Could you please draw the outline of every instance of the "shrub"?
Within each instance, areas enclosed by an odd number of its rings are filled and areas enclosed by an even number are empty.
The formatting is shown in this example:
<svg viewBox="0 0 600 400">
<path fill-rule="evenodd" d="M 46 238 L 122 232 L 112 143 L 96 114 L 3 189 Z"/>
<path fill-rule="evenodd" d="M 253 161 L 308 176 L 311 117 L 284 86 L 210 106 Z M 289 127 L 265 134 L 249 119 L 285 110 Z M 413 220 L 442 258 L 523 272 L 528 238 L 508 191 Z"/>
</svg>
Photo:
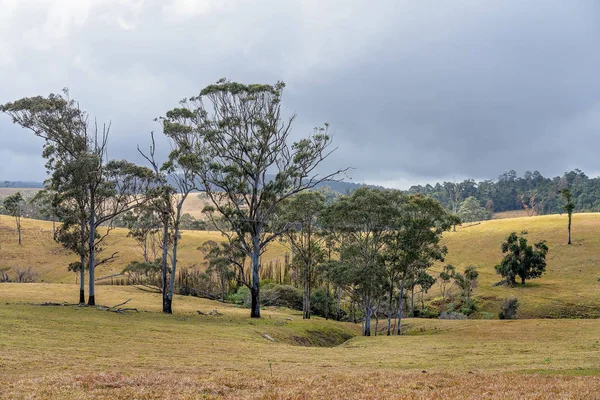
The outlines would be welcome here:
<svg viewBox="0 0 600 400">
<path fill-rule="evenodd" d="M 439 315 L 439 319 L 458 320 L 465 320 L 467 319 L 467 315 L 461 313 L 455 312 L 443 312 Z"/>
<path fill-rule="evenodd" d="M 302 292 L 298 289 L 289 285 L 267 284 L 263 288 L 260 295 L 261 305 L 266 306 L 272 306 L 285 307 L 302 310 Z"/>
<path fill-rule="evenodd" d="M 335 317 L 336 309 L 336 301 L 335 297 L 332 293 L 328 293 L 326 288 L 321 287 L 314 290 L 311 294 L 311 313 L 319 316 L 331 318 Z"/>
<path fill-rule="evenodd" d="M 426 308 L 422 310 L 416 309 L 414 311 L 414 316 L 417 318 L 438 318 L 440 314 L 439 313 L 438 311 L 428 308 Z"/>
<path fill-rule="evenodd" d="M 510 298 L 503 301 L 501 305 L 501 310 L 499 313 L 499 319 L 517 319 L 517 312 L 519 304 L 517 298 Z"/>
<path fill-rule="evenodd" d="M 37 278 L 38 275 L 36 271 L 34 271 L 31 267 L 23 268 L 16 266 L 13 269 L 13 270 L 15 274 L 15 281 L 19 283 L 30 283 L 34 282 Z"/>
<path fill-rule="evenodd" d="M 251 300 L 250 291 L 248 287 L 244 285 L 243 285 L 238 288 L 237 292 L 229 296 L 228 299 L 234 303 L 235 304 L 240 305 L 246 307 L 250 307 L 251 303 Z"/>
</svg>

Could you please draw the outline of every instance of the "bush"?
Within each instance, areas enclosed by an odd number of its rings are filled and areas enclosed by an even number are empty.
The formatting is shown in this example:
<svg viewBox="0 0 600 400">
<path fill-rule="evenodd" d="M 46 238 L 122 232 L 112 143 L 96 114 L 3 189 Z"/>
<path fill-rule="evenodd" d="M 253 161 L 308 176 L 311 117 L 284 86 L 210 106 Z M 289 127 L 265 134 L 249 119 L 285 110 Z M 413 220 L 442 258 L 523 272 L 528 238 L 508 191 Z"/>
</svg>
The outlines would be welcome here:
<svg viewBox="0 0 600 400">
<path fill-rule="evenodd" d="M 501 305 L 501 310 L 499 313 L 499 319 L 517 319 L 517 313 L 519 304 L 517 298 L 510 298 L 503 301 Z"/>
<path fill-rule="evenodd" d="M 440 314 L 439 313 L 438 311 L 430 309 L 431 308 L 426 308 L 422 310 L 416 309 L 414 311 L 414 316 L 417 318 L 438 318 Z"/>
<path fill-rule="evenodd" d="M 439 315 L 439 319 L 458 320 L 465 320 L 467 319 L 467 315 L 461 313 L 455 312 L 443 312 Z"/>
<path fill-rule="evenodd" d="M 311 293 L 311 312 L 312 314 L 324 317 L 333 318 L 335 317 L 336 309 L 336 300 L 335 296 L 331 293 L 327 293 L 327 289 L 323 287 L 319 287 Z"/>
<path fill-rule="evenodd" d="M 227 298 L 235 304 L 240 305 L 246 307 L 250 307 L 251 303 L 251 298 L 250 291 L 248 287 L 244 285 L 239 287 L 236 293 L 231 295 Z"/>
<path fill-rule="evenodd" d="M 15 281 L 19 283 L 34 283 L 38 276 L 37 272 L 32 269 L 31 267 L 23 268 L 16 266 L 12 268 L 15 274 Z"/>
<path fill-rule="evenodd" d="M 477 310 L 477 306 L 475 302 L 472 300 L 468 303 L 466 303 L 462 304 L 461 308 L 459 309 L 460 313 L 467 315 L 467 316 L 472 314 L 473 312 Z"/>
<path fill-rule="evenodd" d="M 285 307 L 302 310 L 302 302 L 303 296 L 300 290 L 292 286 L 288 285 L 268 284 L 263 287 L 260 294 L 261 305 L 266 306 L 272 306 Z"/>
</svg>

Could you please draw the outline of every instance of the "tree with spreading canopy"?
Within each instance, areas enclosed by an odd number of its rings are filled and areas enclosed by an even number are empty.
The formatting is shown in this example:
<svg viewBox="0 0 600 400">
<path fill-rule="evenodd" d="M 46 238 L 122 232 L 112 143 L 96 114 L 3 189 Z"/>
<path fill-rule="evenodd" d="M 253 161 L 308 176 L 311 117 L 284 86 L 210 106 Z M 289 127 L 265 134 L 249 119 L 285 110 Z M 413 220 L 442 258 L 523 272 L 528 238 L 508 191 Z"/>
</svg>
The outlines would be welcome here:
<svg viewBox="0 0 600 400">
<path fill-rule="evenodd" d="M 503 283 L 512 286 L 516 285 L 516 278 L 519 277 L 523 285 L 527 279 L 534 279 L 542 276 L 546 268 L 546 256 L 548 252 L 548 247 L 544 241 L 537 242 L 532 246 L 527 244 L 527 239 L 522 236 L 518 237 L 514 231 L 507 237 L 506 241 L 502 243 L 501 247 L 502 251 L 505 255 L 500 264 L 495 266 L 496 272 L 501 275 L 504 279 Z"/>
</svg>

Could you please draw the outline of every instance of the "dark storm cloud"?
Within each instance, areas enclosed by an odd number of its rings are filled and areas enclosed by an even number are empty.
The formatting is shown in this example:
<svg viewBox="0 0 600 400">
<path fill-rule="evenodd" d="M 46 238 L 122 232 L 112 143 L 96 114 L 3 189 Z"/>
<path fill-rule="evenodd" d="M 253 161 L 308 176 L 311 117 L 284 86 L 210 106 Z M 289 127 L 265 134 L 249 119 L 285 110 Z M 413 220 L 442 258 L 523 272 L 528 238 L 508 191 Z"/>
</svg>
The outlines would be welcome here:
<svg viewBox="0 0 600 400">
<path fill-rule="evenodd" d="M 299 113 L 294 133 L 297 138 L 324 121 L 329 121 L 339 149 L 327 164 L 332 167 L 353 165 L 352 179 L 404 187 L 410 183 L 466 177 L 489 178 L 513 168 L 520 172 L 531 168 L 553 176 L 576 166 L 592 174 L 600 172 L 595 153 L 600 122 L 600 9 L 596 2 L 532 1 L 413 2 L 389 1 L 170 1 L 41 1 L 37 4 L 0 0 L 0 53 L 0 103 L 27 95 L 44 94 L 69 86 L 73 96 L 102 121 L 112 119 L 111 156 L 137 159 L 136 145 L 147 143 L 148 131 L 158 128 L 152 119 L 222 76 L 246 82 L 286 81 L 285 110 Z M 0 121 L 0 156 L 9 161 L 0 171 L 0 179 L 44 179 L 43 163 L 39 158 L 41 143 L 3 117 Z"/>
</svg>

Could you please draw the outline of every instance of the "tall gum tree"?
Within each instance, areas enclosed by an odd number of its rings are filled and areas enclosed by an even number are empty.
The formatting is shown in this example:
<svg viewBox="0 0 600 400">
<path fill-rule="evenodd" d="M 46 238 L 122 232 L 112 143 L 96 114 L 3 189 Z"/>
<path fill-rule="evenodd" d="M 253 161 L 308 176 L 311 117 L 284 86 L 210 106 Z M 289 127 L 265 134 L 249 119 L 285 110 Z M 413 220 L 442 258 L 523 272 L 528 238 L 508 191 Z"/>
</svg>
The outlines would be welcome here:
<svg viewBox="0 0 600 400">
<path fill-rule="evenodd" d="M 51 94 L 47 97 L 40 96 L 25 98 L 0 106 L 1 111 L 11 116 L 14 123 L 32 131 L 37 136 L 45 140 L 42 155 L 47 160 L 46 167 L 50 177 L 47 184 L 47 189 L 55 193 L 52 204 L 64 222 L 62 231 L 69 234 L 57 237 L 64 239 L 63 246 L 75 251 L 79 256 L 82 265 L 86 253 L 89 273 L 89 284 L 88 305 L 95 305 L 95 267 L 113 259 L 116 253 L 99 261 L 96 257 L 115 217 L 130 210 L 137 204 L 141 187 L 147 184 L 152 174 L 150 170 L 125 161 L 106 161 L 106 154 L 110 125 L 99 128 L 98 123 L 90 124 L 87 113 L 79 108 L 79 104 L 70 99 L 67 88 L 61 94 Z M 108 227 L 100 234 L 97 228 L 102 225 Z M 80 303 L 84 303 L 83 290 L 80 288 Z M 82 273 L 81 285 L 84 280 Z"/>
<path fill-rule="evenodd" d="M 202 90 L 198 96 L 183 100 L 177 110 L 178 114 L 183 117 L 179 122 L 201 135 L 205 149 L 203 167 L 199 175 L 204 190 L 212 205 L 207 211 L 219 213 L 227 224 L 227 229 L 217 226 L 228 239 L 230 245 L 247 256 L 251 262 L 251 278 L 250 287 L 252 302 L 251 317 L 260 318 L 260 257 L 270 243 L 278 238 L 291 227 L 279 217 L 277 212 L 279 205 L 289 197 L 327 181 L 335 180 L 345 169 L 323 174 L 318 171 L 318 166 L 332 153 L 331 139 L 327 132 L 327 126 L 314 129 L 310 136 L 291 143 L 289 138 L 295 115 L 288 118 L 282 116 L 282 94 L 285 86 L 281 81 L 274 85 L 260 84 L 247 85 L 222 79 Z"/>
</svg>

